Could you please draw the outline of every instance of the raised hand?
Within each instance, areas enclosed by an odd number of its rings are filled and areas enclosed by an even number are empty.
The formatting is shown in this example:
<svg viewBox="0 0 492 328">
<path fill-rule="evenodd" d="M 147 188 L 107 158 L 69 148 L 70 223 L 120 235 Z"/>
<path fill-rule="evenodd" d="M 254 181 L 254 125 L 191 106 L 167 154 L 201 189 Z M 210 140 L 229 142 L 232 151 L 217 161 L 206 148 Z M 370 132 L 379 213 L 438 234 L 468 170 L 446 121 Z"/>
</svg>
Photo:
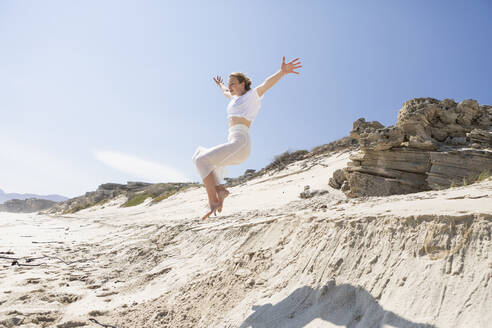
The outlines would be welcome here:
<svg viewBox="0 0 492 328">
<path fill-rule="evenodd" d="M 299 72 L 294 71 L 294 70 L 302 67 L 300 60 L 298 63 L 299 58 L 297 58 L 293 60 L 288 63 L 285 63 L 285 56 L 284 56 L 282 61 L 281 70 L 283 74 L 287 74 L 290 73 L 299 74 Z"/>
<path fill-rule="evenodd" d="M 214 82 L 220 87 L 223 82 L 222 78 L 219 76 L 217 76 L 213 78 Z"/>
</svg>

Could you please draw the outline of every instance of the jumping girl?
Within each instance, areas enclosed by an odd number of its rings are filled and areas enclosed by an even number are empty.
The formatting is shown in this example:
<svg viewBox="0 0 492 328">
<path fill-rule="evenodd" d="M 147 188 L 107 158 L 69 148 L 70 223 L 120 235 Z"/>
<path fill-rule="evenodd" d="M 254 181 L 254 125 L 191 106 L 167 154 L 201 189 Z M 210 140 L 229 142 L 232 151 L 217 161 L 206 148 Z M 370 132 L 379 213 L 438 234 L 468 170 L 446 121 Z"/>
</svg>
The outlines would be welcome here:
<svg viewBox="0 0 492 328">
<path fill-rule="evenodd" d="M 221 183 L 224 177 L 226 165 L 237 165 L 245 161 L 249 156 L 251 150 L 249 128 L 259 111 L 264 93 L 274 85 L 285 75 L 291 73 L 300 74 L 294 70 L 302 67 L 298 57 L 287 64 L 283 56 L 280 70 L 265 80 L 262 84 L 251 90 L 251 81 L 245 74 L 236 72 L 229 75 L 228 88 L 226 88 L 220 76 L 214 77 L 215 83 L 219 86 L 226 97 L 230 99 L 227 109 L 227 114 L 229 122 L 228 142 L 211 148 L 198 147 L 192 158 L 198 172 L 203 180 L 208 196 L 210 211 L 202 217 L 202 221 L 217 211 L 221 212 L 224 199 L 229 195 L 229 191 Z"/>
</svg>

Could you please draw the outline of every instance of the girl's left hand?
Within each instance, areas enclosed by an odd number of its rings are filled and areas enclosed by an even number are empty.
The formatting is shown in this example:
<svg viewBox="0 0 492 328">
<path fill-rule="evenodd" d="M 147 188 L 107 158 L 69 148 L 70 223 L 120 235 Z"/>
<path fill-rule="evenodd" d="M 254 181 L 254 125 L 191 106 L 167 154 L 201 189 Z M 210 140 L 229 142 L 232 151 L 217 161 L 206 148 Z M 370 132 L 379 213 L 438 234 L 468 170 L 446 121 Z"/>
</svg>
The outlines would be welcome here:
<svg viewBox="0 0 492 328">
<path fill-rule="evenodd" d="M 214 82 L 220 87 L 221 84 L 223 84 L 223 81 L 221 77 L 219 76 L 217 76 L 213 78 Z"/>
<path fill-rule="evenodd" d="M 301 64 L 301 62 L 295 62 L 299 60 L 299 58 L 297 58 L 293 60 L 288 63 L 285 63 L 285 56 L 284 56 L 282 61 L 281 70 L 284 74 L 292 73 L 297 74 L 299 74 L 300 73 L 293 70 L 303 67 L 299 64 Z"/>
</svg>

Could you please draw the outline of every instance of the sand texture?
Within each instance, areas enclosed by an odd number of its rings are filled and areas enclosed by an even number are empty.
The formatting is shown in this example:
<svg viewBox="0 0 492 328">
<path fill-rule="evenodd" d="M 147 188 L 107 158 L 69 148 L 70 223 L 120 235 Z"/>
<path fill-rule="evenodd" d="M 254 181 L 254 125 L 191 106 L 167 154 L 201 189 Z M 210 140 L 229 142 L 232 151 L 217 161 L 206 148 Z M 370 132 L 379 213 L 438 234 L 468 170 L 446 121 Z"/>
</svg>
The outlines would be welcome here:
<svg viewBox="0 0 492 328">
<path fill-rule="evenodd" d="M 204 187 L 183 191 L 155 205 L 150 205 L 150 199 L 136 207 L 120 208 L 124 198 L 68 215 L 50 215 L 0 213 L 0 327 L 227 327 L 231 328 L 370 327 L 492 327 L 492 179 L 462 187 L 403 195 L 347 199 L 341 191 L 329 187 L 328 182 L 334 171 L 346 166 L 350 153 L 343 152 L 293 163 L 284 170 L 257 178 L 230 189 L 231 195 L 225 200 L 223 212 L 204 221 L 198 220 L 208 210 Z M 299 196 L 307 184 L 312 190 L 325 191 L 303 200 Z"/>
</svg>

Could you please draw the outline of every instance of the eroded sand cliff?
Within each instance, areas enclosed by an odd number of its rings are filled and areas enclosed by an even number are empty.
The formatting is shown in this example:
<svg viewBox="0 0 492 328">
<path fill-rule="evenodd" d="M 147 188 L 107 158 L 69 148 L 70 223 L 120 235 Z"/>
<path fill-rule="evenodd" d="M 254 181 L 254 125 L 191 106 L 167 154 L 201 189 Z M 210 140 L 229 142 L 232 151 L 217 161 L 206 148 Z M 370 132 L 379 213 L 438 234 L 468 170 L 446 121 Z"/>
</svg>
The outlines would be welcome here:
<svg viewBox="0 0 492 328">
<path fill-rule="evenodd" d="M 124 198 L 64 216 L 2 214 L 0 290 L 0 323 L 7 327 L 95 327 L 105 325 L 120 327 L 445 327 L 489 327 L 492 320 L 492 255 L 491 240 L 492 218 L 492 180 L 455 188 L 401 195 L 347 199 L 341 191 L 327 185 L 335 170 L 345 167 L 351 152 L 340 152 L 327 156 L 315 157 L 289 165 L 285 170 L 260 177 L 232 188 L 222 213 L 203 222 L 198 219 L 206 210 L 206 195 L 203 187 L 182 191 L 154 206 L 147 202 L 135 207 L 120 208 Z M 309 198 L 298 197 L 307 184 L 311 190 L 326 191 Z M 17 258 L 21 266 L 11 265 L 13 261 L 5 258 Z"/>
</svg>

